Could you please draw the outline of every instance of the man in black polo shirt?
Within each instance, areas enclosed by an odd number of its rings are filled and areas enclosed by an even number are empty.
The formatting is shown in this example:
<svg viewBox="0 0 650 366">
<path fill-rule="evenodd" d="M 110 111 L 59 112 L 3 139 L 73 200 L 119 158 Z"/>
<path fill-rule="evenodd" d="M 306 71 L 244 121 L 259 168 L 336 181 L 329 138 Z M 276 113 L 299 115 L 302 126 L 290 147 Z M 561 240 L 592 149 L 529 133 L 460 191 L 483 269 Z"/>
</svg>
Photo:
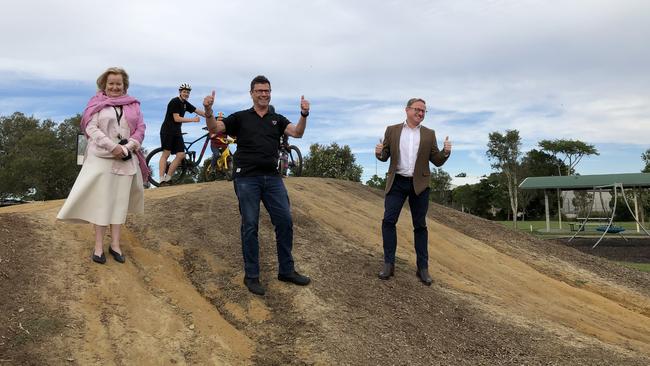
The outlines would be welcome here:
<svg viewBox="0 0 650 366">
<path fill-rule="evenodd" d="M 179 96 L 170 100 L 167 107 L 165 118 L 160 131 L 161 144 L 163 151 L 159 163 L 159 174 L 161 185 L 169 184 L 175 171 L 185 157 L 184 144 L 181 127 L 182 123 L 199 122 L 200 118 L 198 116 L 191 118 L 184 118 L 185 112 L 194 113 L 205 117 L 205 112 L 194 107 L 188 100 L 191 90 L 191 85 L 184 83 L 179 86 Z M 170 165 L 166 173 L 165 171 L 167 160 L 171 154 L 175 154 L 175 158 Z"/>
<path fill-rule="evenodd" d="M 237 136 L 237 148 L 234 157 L 234 187 L 238 198 L 241 217 L 241 234 L 245 274 L 244 283 L 252 293 L 263 295 L 266 291 L 259 281 L 259 253 L 258 230 L 260 201 L 264 204 L 275 228 L 278 260 L 279 264 L 278 280 L 304 286 L 310 283 L 309 277 L 301 275 L 295 271 L 292 255 L 293 229 L 288 194 L 277 168 L 278 164 L 280 137 L 284 134 L 297 138 L 303 137 L 310 106 L 308 101 L 301 97 L 301 116 L 297 124 L 292 123 L 269 107 L 271 98 L 271 84 L 265 76 L 256 76 L 251 83 L 250 93 L 253 103 L 252 108 L 234 113 L 226 118 L 219 117 L 215 119 L 212 108 L 215 92 L 205 98 L 203 103 L 206 111 L 206 122 L 211 132 L 216 133 L 224 131 L 228 135 Z"/>
</svg>

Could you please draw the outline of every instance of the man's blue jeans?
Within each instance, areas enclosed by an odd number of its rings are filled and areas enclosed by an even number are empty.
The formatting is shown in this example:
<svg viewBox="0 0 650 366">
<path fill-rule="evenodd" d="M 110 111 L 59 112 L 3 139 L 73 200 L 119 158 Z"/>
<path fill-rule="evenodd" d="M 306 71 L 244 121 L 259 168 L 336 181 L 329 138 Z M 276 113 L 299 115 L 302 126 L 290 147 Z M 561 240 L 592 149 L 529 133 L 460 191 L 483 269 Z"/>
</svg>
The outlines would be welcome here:
<svg viewBox="0 0 650 366">
<path fill-rule="evenodd" d="M 412 178 L 396 175 L 390 190 L 385 198 L 385 208 L 384 217 L 382 221 L 382 232 L 384 252 L 384 262 L 394 264 L 397 244 L 396 224 L 405 201 L 408 197 L 409 205 L 411 211 L 414 230 L 414 244 L 417 257 L 417 268 L 428 268 L 428 231 L 426 225 L 426 216 L 429 204 L 429 187 L 417 196 L 414 191 Z"/>
<path fill-rule="evenodd" d="M 245 274 L 246 278 L 259 278 L 259 252 L 258 229 L 259 223 L 260 201 L 263 203 L 275 228 L 277 252 L 279 267 L 279 274 L 286 275 L 292 274 L 294 270 L 294 262 L 292 256 L 293 226 L 290 210 L 290 205 L 287 191 L 280 176 L 257 176 L 253 177 L 238 177 L 234 179 L 234 188 L 239 201 L 239 206 L 241 217 L 241 235 Z"/>
</svg>

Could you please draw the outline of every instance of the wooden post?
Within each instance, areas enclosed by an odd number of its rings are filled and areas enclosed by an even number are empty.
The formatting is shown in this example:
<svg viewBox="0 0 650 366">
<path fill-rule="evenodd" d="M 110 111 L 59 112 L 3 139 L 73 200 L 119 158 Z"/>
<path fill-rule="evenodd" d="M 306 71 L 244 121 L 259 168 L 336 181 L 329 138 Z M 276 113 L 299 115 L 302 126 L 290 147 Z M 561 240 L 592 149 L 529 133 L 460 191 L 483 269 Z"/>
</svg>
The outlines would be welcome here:
<svg viewBox="0 0 650 366">
<path fill-rule="evenodd" d="M 545 206 L 546 226 L 546 231 L 549 232 L 550 232 L 550 216 L 549 203 L 548 194 L 547 190 L 544 190 L 545 202 Z"/>
</svg>

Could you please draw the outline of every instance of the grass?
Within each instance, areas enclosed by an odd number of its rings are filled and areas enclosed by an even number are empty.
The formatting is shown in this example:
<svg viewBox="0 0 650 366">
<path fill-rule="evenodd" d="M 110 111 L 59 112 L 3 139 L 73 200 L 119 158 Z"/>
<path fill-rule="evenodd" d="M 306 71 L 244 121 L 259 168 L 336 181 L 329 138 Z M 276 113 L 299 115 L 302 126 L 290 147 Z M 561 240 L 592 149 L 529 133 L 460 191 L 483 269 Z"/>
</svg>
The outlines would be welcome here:
<svg viewBox="0 0 650 366">
<path fill-rule="evenodd" d="M 625 262 L 617 262 L 620 264 L 627 267 L 645 272 L 650 272 L 650 263 L 645 263 Z"/>
<path fill-rule="evenodd" d="M 17 329 L 17 335 L 13 338 L 12 342 L 14 346 L 19 346 L 24 344 L 29 341 L 33 341 L 35 338 L 47 336 L 59 332 L 64 326 L 64 322 L 58 318 L 48 318 L 45 317 L 41 318 L 26 319 L 24 323 L 21 323 L 23 329 Z"/>
<path fill-rule="evenodd" d="M 542 236 L 557 234 L 573 235 L 576 231 L 571 231 L 569 223 L 576 223 L 576 221 L 562 221 L 562 229 L 560 229 L 557 219 L 551 219 L 550 223 L 551 233 L 546 232 L 546 221 L 542 220 L 524 221 L 517 221 L 517 228 L 519 231 L 523 231 L 537 235 Z M 613 225 L 617 226 L 621 226 L 627 230 L 622 234 L 632 236 L 640 234 L 641 235 L 646 235 L 641 228 L 639 233 L 636 232 L 636 222 L 632 221 L 630 222 L 614 222 Z M 580 236 L 598 236 L 602 234 L 602 232 L 596 231 L 594 226 L 588 226 L 586 232 L 581 232 Z M 496 221 L 508 228 L 513 228 L 513 224 L 512 221 Z M 650 227 L 647 223 L 643 225 L 650 231 Z M 604 225 L 606 225 L 606 221 L 603 221 Z"/>
<path fill-rule="evenodd" d="M 563 229 L 559 230 L 559 225 L 556 218 L 555 222 L 552 219 L 550 223 L 551 230 L 550 234 L 546 232 L 546 221 L 541 220 L 535 221 L 519 221 L 517 224 L 517 230 L 530 233 L 532 228 L 532 234 L 543 237 L 561 234 L 564 236 L 573 235 L 575 231 L 571 232 L 568 222 L 563 221 Z M 645 235 L 642 228 L 638 234 L 636 231 L 636 222 L 614 222 L 613 225 L 622 226 L 627 230 L 622 233 L 628 236 Z M 650 272 L 650 263 L 624 262 L 616 262 L 626 267 L 645 272 Z M 596 231 L 593 225 L 586 232 L 582 232 L 579 236 L 600 236 L 603 232 Z M 513 221 L 496 221 L 508 228 L 513 228 Z M 577 279 L 576 285 L 578 288 L 587 283 Z M 644 227 L 650 231 L 650 224 L 645 223 Z"/>
</svg>

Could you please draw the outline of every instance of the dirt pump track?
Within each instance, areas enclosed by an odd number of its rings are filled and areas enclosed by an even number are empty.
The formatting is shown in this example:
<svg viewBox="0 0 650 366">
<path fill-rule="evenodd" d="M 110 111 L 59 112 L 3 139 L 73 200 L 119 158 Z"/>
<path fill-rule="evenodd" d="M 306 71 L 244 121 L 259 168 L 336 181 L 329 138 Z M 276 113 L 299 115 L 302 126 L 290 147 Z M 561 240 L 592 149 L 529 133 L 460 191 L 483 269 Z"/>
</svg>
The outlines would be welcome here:
<svg viewBox="0 0 650 366">
<path fill-rule="evenodd" d="M 289 178 L 285 180 L 291 201 L 294 224 L 294 256 L 298 270 L 313 278 L 308 288 L 278 282 L 274 230 L 263 208 L 260 221 L 261 282 L 268 288 L 266 297 L 251 295 L 243 285 L 239 212 L 231 182 L 217 182 L 152 189 L 145 192 L 145 215 L 129 216 L 123 231 L 122 247 L 128 259 L 124 266 L 109 258 L 106 266 L 90 262 L 93 239 L 92 226 L 58 223 L 55 218 L 63 200 L 0 208 L 0 364 L 136 365 L 288 365 L 650 365 L 650 276 L 558 243 L 540 240 L 473 216 L 432 204 L 428 217 L 431 287 L 423 286 L 416 278 L 410 211 L 406 205 L 398 225 L 398 250 L 395 276 L 388 282 L 376 278 L 383 260 L 381 234 L 383 192 L 356 183 L 319 178 Z"/>
</svg>

